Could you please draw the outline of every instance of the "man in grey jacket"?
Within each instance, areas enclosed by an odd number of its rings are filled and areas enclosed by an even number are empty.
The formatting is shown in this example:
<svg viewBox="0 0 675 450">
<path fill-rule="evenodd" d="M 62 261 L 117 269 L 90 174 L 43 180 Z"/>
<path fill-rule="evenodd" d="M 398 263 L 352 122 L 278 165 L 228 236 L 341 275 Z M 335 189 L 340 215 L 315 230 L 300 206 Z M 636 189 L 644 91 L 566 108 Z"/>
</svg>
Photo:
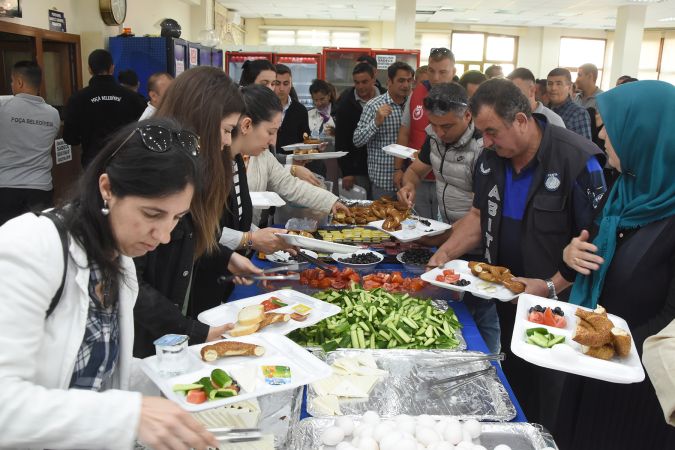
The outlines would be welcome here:
<svg viewBox="0 0 675 450">
<path fill-rule="evenodd" d="M 472 189 L 474 165 L 482 150 L 482 144 L 476 131 L 467 105 L 468 101 L 466 91 L 461 85 L 454 83 L 442 83 L 432 87 L 424 101 L 424 106 L 430 122 L 426 129 L 427 137 L 418 156 L 404 173 L 402 187 L 398 192 L 398 198 L 412 206 L 415 200 L 416 188 L 424 177 L 433 170 L 436 180 L 436 193 L 443 220 L 448 223 L 452 223 L 468 213 L 472 203 Z"/>
<path fill-rule="evenodd" d="M 42 78 L 42 71 L 36 63 L 31 61 L 20 61 L 15 64 L 11 73 L 11 85 L 14 96 L 0 96 L 0 173 L 0 225 L 14 217 L 34 209 L 41 210 L 51 205 L 53 192 L 51 171 L 52 165 L 51 149 L 60 126 L 59 114 L 56 109 L 46 103 L 42 97 L 38 96 Z"/>
</svg>

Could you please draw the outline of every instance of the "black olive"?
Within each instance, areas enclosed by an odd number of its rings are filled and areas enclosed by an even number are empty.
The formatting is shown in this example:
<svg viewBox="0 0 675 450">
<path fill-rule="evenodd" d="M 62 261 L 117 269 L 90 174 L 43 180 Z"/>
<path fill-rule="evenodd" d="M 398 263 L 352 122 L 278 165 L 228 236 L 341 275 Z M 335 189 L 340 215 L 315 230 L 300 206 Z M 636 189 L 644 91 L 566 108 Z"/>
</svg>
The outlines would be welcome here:
<svg viewBox="0 0 675 450">
<path fill-rule="evenodd" d="M 348 257 L 344 258 L 338 258 L 338 261 L 341 262 L 351 264 L 370 264 L 374 263 L 379 262 L 380 258 L 373 253 L 362 253 L 360 254 L 353 254 Z"/>
<path fill-rule="evenodd" d="M 553 313 L 562 317 L 563 315 L 564 317 L 564 313 L 560 307 L 555 307 L 557 308 L 553 309 Z"/>
<path fill-rule="evenodd" d="M 544 309 L 541 305 L 537 305 L 533 308 L 535 308 L 535 311 L 543 313 L 545 312 L 545 307 Z"/>
<path fill-rule="evenodd" d="M 428 220 L 424 219 L 420 219 L 419 222 L 426 226 L 431 226 L 431 222 Z"/>
<path fill-rule="evenodd" d="M 468 280 L 464 279 L 461 279 L 454 283 L 453 283 L 454 285 L 463 287 L 466 286 L 467 286 L 472 283 Z"/>
<path fill-rule="evenodd" d="M 403 262 L 408 264 L 425 265 L 433 255 L 433 253 L 426 249 L 419 249 L 411 249 L 404 252 L 401 258 Z"/>
</svg>

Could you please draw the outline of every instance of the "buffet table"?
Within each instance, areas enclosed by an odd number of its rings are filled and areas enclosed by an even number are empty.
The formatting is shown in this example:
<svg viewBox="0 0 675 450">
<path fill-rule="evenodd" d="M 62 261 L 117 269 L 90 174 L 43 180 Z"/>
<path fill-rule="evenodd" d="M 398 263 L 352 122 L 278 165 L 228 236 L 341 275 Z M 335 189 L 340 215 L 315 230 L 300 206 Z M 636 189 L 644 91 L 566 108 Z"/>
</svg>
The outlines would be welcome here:
<svg viewBox="0 0 675 450">
<path fill-rule="evenodd" d="M 465 305 L 461 302 L 448 300 L 449 305 L 453 308 L 459 320 L 463 326 L 462 332 L 467 345 L 467 350 L 477 351 L 488 353 L 488 349 L 478 330 L 478 329 L 471 315 Z M 508 394 L 516 410 L 516 415 L 512 422 L 528 422 L 501 368 L 495 364 L 497 374 Z M 257 283 L 249 286 L 237 286 L 230 297 L 231 301 L 249 297 L 265 293 Z M 378 265 L 377 270 L 388 271 L 401 271 L 406 275 L 401 264 L 383 264 Z M 272 263 L 253 257 L 253 263 L 262 268 L 272 267 Z M 308 417 L 305 401 L 303 401 L 301 414 L 301 418 Z M 450 291 L 440 291 L 447 294 L 448 299 L 452 296 Z"/>
</svg>

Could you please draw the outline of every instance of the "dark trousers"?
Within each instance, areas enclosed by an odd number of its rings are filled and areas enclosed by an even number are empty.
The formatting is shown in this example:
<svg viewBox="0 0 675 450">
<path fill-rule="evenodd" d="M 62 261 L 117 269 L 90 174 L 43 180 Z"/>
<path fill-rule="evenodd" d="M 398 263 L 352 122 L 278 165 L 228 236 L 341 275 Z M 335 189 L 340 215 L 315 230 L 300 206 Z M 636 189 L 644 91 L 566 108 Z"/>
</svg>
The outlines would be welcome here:
<svg viewBox="0 0 675 450">
<path fill-rule="evenodd" d="M 0 188 L 0 225 L 13 218 L 28 212 L 34 211 L 37 212 L 52 206 L 52 200 L 53 190 L 47 191 L 35 189 L 9 188 Z"/>
</svg>

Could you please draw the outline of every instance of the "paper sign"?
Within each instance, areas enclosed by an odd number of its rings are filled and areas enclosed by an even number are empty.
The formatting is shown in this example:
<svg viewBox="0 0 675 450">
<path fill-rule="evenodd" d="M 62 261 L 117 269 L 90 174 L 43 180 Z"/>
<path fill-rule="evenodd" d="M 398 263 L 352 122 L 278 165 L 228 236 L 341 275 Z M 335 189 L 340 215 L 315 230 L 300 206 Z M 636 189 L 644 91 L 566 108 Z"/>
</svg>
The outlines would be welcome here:
<svg viewBox="0 0 675 450">
<path fill-rule="evenodd" d="M 70 145 L 66 144 L 63 139 L 55 139 L 55 144 L 56 164 L 61 164 L 72 160 L 72 149 Z"/>
<path fill-rule="evenodd" d="M 66 24 L 65 13 L 54 10 L 49 10 L 48 13 L 49 24 L 49 28 L 51 31 L 66 32 Z"/>
<path fill-rule="evenodd" d="M 382 69 L 386 69 L 392 64 L 396 62 L 396 55 L 376 55 L 376 59 L 377 65 L 378 70 Z"/>
<path fill-rule="evenodd" d="M 185 69 L 183 60 L 176 60 L 176 64 L 175 75 L 177 76 L 184 72 Z"/>
<path fill-rule="evenodd" d="M 198 49 L 194 48 L 190 48 L 189 51 L 189 63 L 190 67 L 198 65 Z"/>
</svg>

